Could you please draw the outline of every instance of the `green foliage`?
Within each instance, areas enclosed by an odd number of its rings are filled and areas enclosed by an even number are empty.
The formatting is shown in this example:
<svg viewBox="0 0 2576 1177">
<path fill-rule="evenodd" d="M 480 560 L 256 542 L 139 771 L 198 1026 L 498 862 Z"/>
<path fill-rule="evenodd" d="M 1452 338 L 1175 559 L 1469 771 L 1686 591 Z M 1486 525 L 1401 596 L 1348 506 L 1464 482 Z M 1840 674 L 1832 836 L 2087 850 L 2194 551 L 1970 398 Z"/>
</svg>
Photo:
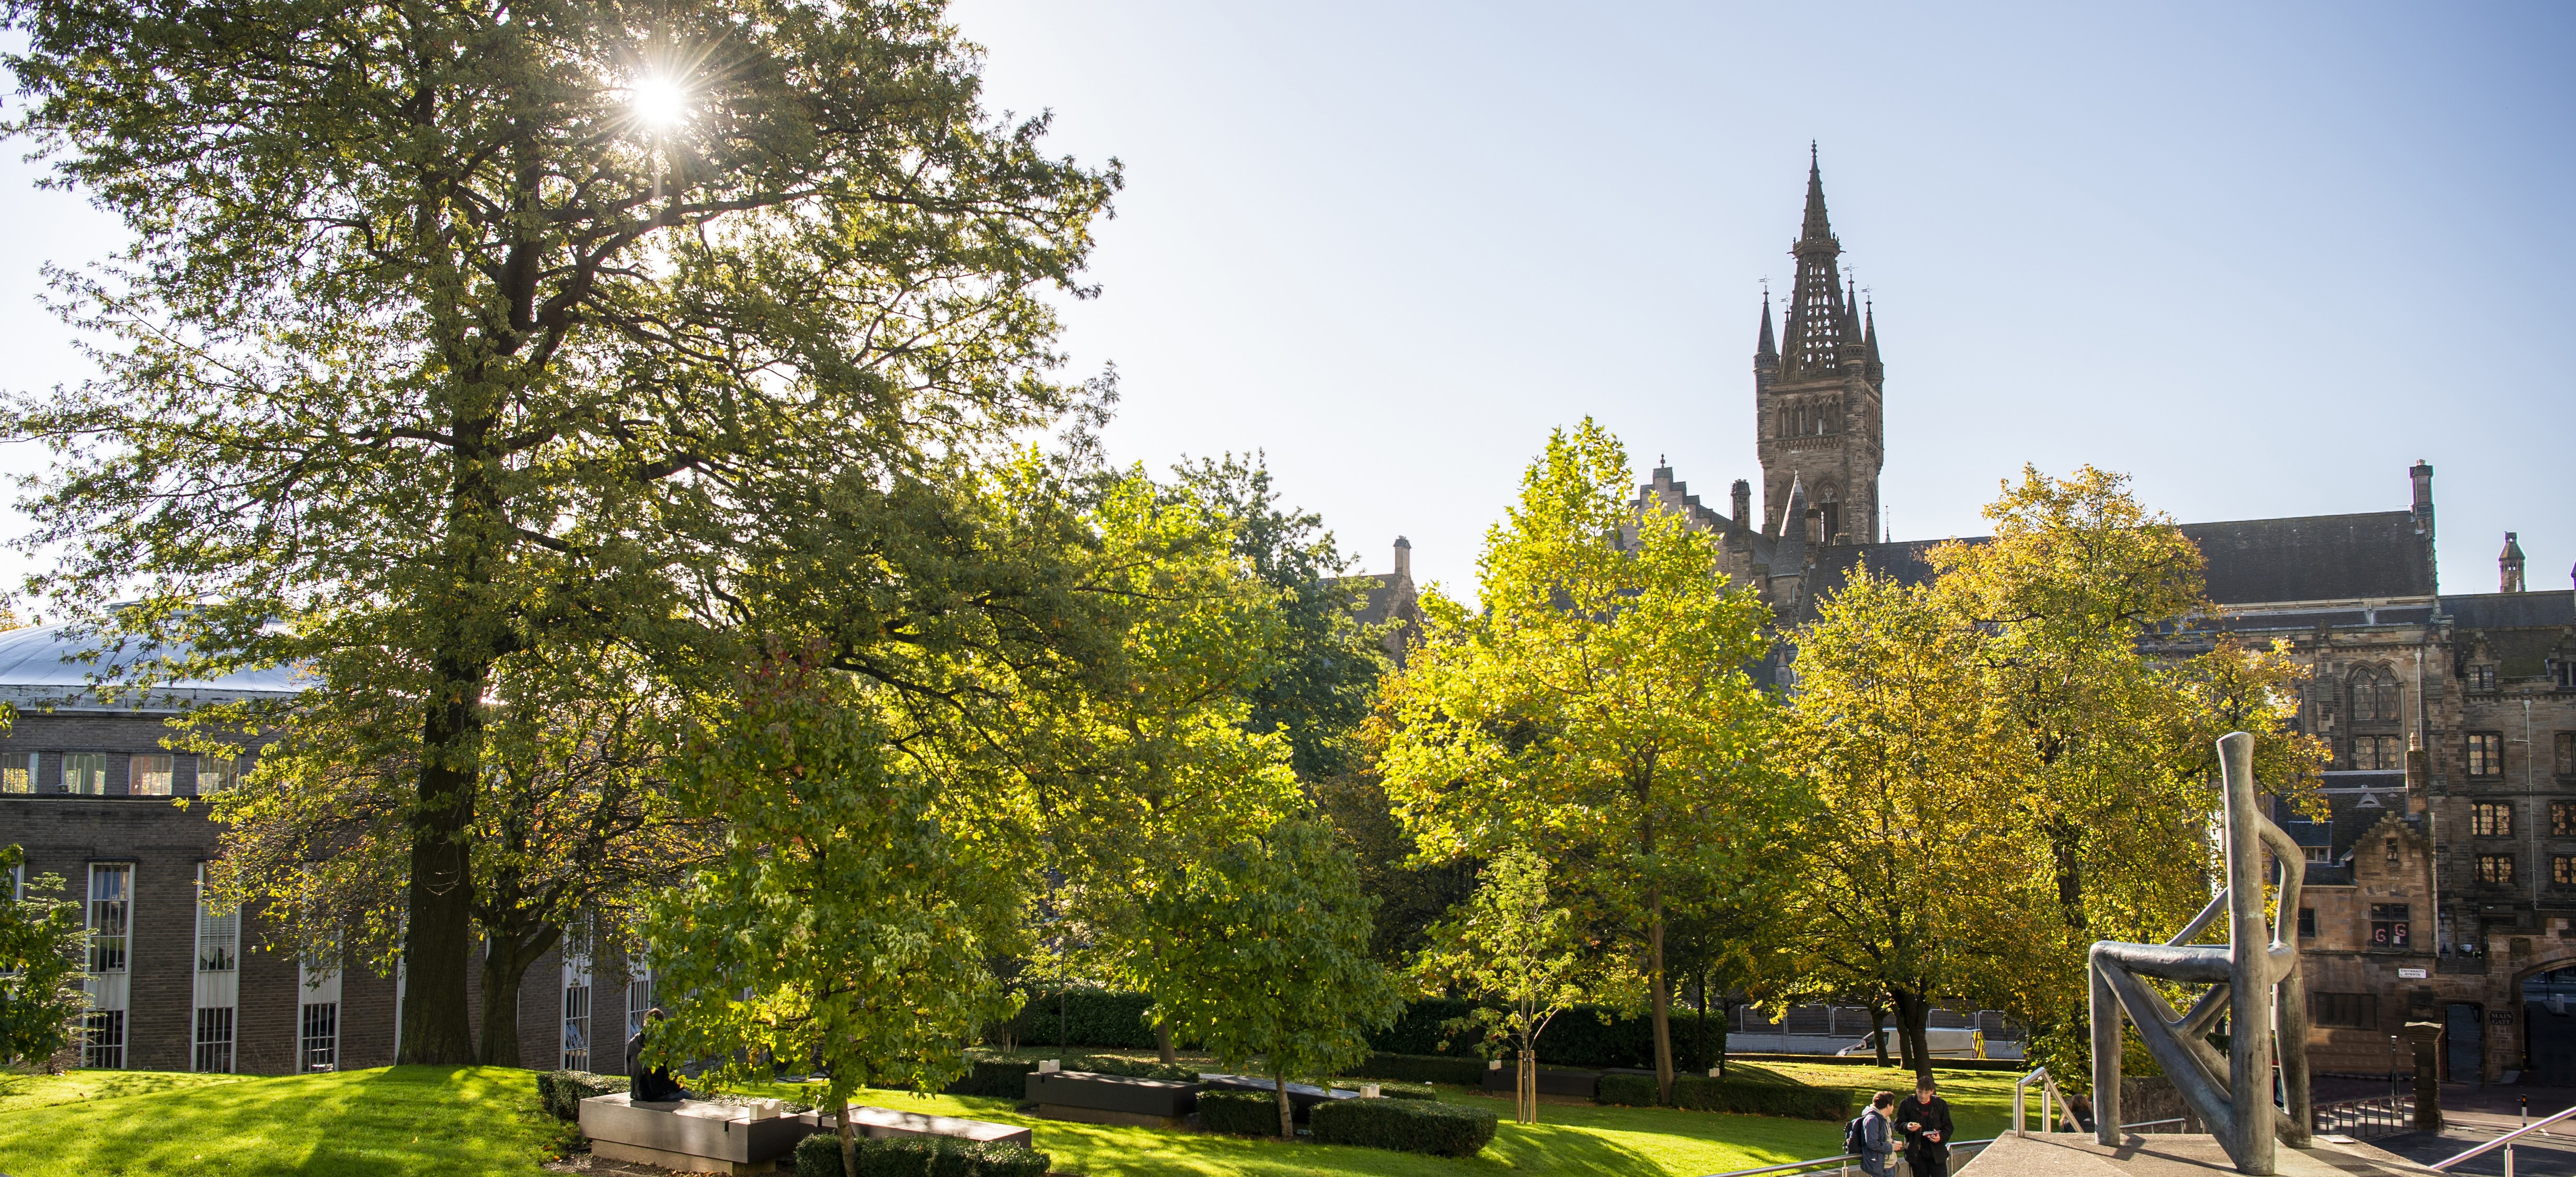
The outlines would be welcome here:
<svg viewBox="0 0 2576 1177">
<path fill-rule="evenodd" d="M 1850 1091 L 1778 1082 L 1753 1082 L 1682 1075 L 1675 1080 L 1674 1096 L 1669 1105 L 1689 1110 L 1835 1121 L 1849 1120 L 1854 1099 Z M 1653 1076 L 1615 1073 L 1603 1076 L 1595 1098 L 1601 1104 L 1654 1107 L 1659 1101 Z"/>
<path fill-rule="evenodd" d="M 1231 1070 L 1261 1055 L 1272 1077 L 1328 1077 L 1367 1055 L 1366 1032 L 1390 1022 L 1401 1005 L 1392 978 L 1367 954 L 1371 903 L 1358 889 L 1355 867 L 1326 824 L 1310 814 L 1283 820 L 1260 837 L 1235 843 L 1188 867 L 1149 901 L 1149 922 L 1171 936 L 1148 960 L 1169 1022 L 1178 1035 L 1200 1042 Z M 1284 1105 L 1277 1114 L 1281 1136 L 1294 1135 Z"/>
<path fill-rule="evenodd" d="M 1350 1145 L 1451 1157 L 1473 1157 L 1484 1149 L 1498 1129 L 1498 1117 L 1492 1111 L 1460 1105 L 1409 1099 L 1349 1099 L 1319 1103 L 1310 1114 L 1311 1135 L 1316 1143 Z"/>
<path fill-rule="evenodd" d="M 548 1072 L 538 1072 L 534 1076 L 541 1106 L 550 1114 L 567 1121 L 578 1121 L 581 1101 L 589 1098 L 631 1090 L 630 1077 L 565 1070 Z"/>
<path fill-rule="evenodd" d="M 896 1137 L 858 1139 L 855 1149 L 858 1177 L 1046 1177 L 1053 1158 L 1022 1145 L 966 1141 L 941 1137 Z M 827 1133 L 805 1137 L 792 1154 L 795 1177 L 844 1177 L 843 1157 L 838 1138 Z"/>
<path fill-rule="evenodd" d="M 1063 1060 L 1065 1070 L 1107 1075 L 1181 1082 L 1196 1082 L 1202 1068 L 1186 1064 L 1136 1061 L 1112 1056 L 1078 1055 Z"/>
<path fill-rule="evenodd" d="M 1655 1026 L 1658 1059 L 1669 1059 L 1670 984 L 1661 947 L 1670 910 L 1695 906 L 1760 906 L 1769 849 L 1790 815 L 1791 788 L 1765 766 L 1774 708 L 1743 670 L 1767 651 L 1767 610 L 1753 594 L 1727 591 L 1716 538 L 1668 512 L 1633 510 L 1634 479 L 1620 444 L 1588 418 L 1576 431 L 1557 431 L 1524 475 L 1519 502 L 1489 532 L 1479 570 L 1480 610 L 1433 593 L 1424 597 L 1425 637 L 1406 667 L 1383 686 L 1389 733 L 1381 764 L 1387 792 L 1426 861 L 1488 856 L 1524 844 L 1584 881 L 1583 894 L 1566 896 L 1603 957 L 1636 963 Z"/>
<path fill-rule="evenodd" d="M 1423 1101 L 1435 1101 L 1439 1098 L 1436 1089 L 1428 1084 L 1383 1081 L 1378 1083 L 1381 1098 Z"/>
<path fill-rule="evenodd" d="M 1374 1052 L 1349 1069 L 1347 1073 L 1371 1078 L 1424 1083 L 1439 1083 L 1474 1087 L 1482 1083 L 1487 1064 L 1482 1058 Z"/>
<path fill-rule="evenodd" d="M 1117 179 L 1044 153 L 1045 121 L 999 122 L 980 109 L 980 59 L 933 3 L 717 4 L 645 11 L 545 0 L 504 10 L 454 0 L 395 8 L 264 0 L 149 15 L 53 0 L 12 7 L 8 69 L 26 98 L 6 125 L 128 230 L 130 247 L 113 265 L 60 281 L 65 316 L 96 339 L 99 380 L 18 398 L 0 413 L 0 436 L 44 442 L 60 460 L 28 501 L 37 537 L 57 554 L 35 585 L 65 613 L 195 646 L 186 676 L 251 665 L 308 667 L 316 690 L 380 717 L 335 758 L 406 774 L 406 1055 L 463 1062 L 475 819 L 496 673 L 507 661 L 576 658 L 611 641 L 673 675 L 737 668 L 746 613 L 782 601 L 827 601 L 844 660 L 865 663 L 966 640 L 978 625 L 1052 630 L 1023 583 L 982 574 L 1050 549 L 972 542 L 932 494 L 1022 429 L 1052 424 L 1081 394 L 1052 380 L 1055 292 L 1073 291 Z M 647 126 L 630 99 L 654 75 L 687 92 L 688 118 Z M 922 580 L 981 581 L 952 613 L 925 606 Z M 108 616 L 108 599 L 143 585 L 143 604 Z"/>
<path fill-rule="evenodd" d="M 996 1057 L 971 1050 L 966 1055 L 967 1071 L 941 1089 L 943 1094 L 1018 1099 L 1025 1093 L 1025 1077 L 1036 1069 L 1036 1061 Z"/>
<path fill-rule="evenodd" d="M 659 984 L 672 1013 L 646 1051 L 654 1060 L 720 1059 L 716 1077 L 737 1082 L 757 1074 L 772 1059 L 811 1061 L 831 1070 L 821 1107 L 838 1110 L 863 1085 L 937 1090 L 965 1071 L 959 1047 L 978 1026 L 1010 1013 L 1008 998 L 985 966 L 986 952 L 1009 937 L 1018 895 L 1006 864 L 935 811 L 936 783 L 906 761 L 890 759 L 887 721 L 845 678 L 815 667 L 809 652 L 784 652 L 746 675 L 736 691 L 709 703 L 682 768 L 688 798 L 729 821 L 724 857 L 653 901 L 649 909 Z"/>
<path fill-rule="evenodd" d="M 1211 1090 L 1198 1093 L 1196 1104 L 1199 1126 L 1206 1131 L 1249 1136 L 1275 1136 L 1280 1133 L 1275 1096 L 1256 1092 L 1227 1090 Z"/>
<path fill-rule="evenodd" d="M 1501 1004 L 1479 1004 L 1463 1020 L 1483 1027 L 1488 1043 L 1508 1043 L 1515 1053 L 1517 1121 L 1536 1123 L 1536 1041 L 1552 1019 L 1583 998 L 1587 962 L 1568 910 L 1550 903 L 1547 863 L 1525 847 L 1511 845 L 1490 860 L 1462 916 L 1433 930 L 1433 944 L 1416 965 L 1416 975 L 1428 984 L 1455 989 Z"/>
<path fill-rule="evenodd" d="M 1133 1050 L 1155 1047 L 1155 1032 L 1147 1016 L 1153 1002 L 1149 995 L 1081 987 L 1027 988 L 1019 1013 L 1006 1026 L 1010 1040 L 1021 1047 L 1092 1047 Z"/>
<path fill-rule="evenodd" d="M 0 1065 L 40 1065 L 70 1043 L 73 1023 L 88 1003 L 83 991 L 85 927 L 77 901 L 48 897 L 65 889 L 62 877 L 47 873 L 26 880 L 25 893 L 11 902 L 0 902 Z M 13 844 L 0 847 L 0 880 L 7 880 L 24 862 L 23 848 Z"/>
</svg>

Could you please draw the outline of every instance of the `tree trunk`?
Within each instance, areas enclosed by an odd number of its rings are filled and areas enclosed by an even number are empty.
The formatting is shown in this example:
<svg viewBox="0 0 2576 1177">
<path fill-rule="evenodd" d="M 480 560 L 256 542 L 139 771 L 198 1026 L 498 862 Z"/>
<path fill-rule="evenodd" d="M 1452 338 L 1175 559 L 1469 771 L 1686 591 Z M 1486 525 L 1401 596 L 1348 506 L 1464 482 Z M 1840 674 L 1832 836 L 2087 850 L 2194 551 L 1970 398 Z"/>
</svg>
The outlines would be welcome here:
<svg viewBox="0 0 2576 1177">
<path fill-rule="evenodd" d="M 1168 1022 L 1158 1021 L 1155 1028 L 1160 1062 L 1167 1065 L 1177 1065 L 1177 1054 L 1174 1039 Z"/>
<path fill-rule="evenodd" d="M 1929 1002 L 1926 998 L 1899 990 L 1890 991 L 1911 1067 L 1915 1074 L 1918 1085 L 1932 1082 L 1931 1066 L 1925 1029 L 1928 1022 Z"/>
<path fill-rule="evenodd" d="M 414 816 L 404 953 L 405 975 L 399 1063 L 469 1065 L 475 1058 L 465 989 L 472 945 L 471 916 L 474 895 L 470 858 L 470 829 L 479 774 L 480 709 L 489 663 L 440 659 L 440 677 L 451 694 L 430 707 L 423 721 L 423 761 L 418 776 L 419 807 Z"/>
<path fill-rule="evenodd" d="M 1293 1118 L 1293 1107 L 1286 1089 L 1285 1074 L 1274 1070 L 1274 1079 L 1276 1099 L 1282 1139 L 1293 1141 L 1295 1137 Z"/>
<path fill-rule="evenodd" d="M 1708 1037 L 1708 996 L 1706 974 L 1704 968 L 1694 976 L 1697 1019 L 1695 1047 L 1695 1062 L 1704 1067 L 1714 1067 L 1718 1065 L 1707 1061 L 1711 1059 Z"/>
<path fill-rule="evenodd" d="M 845 1096 L 836 1101 L 837 1133 L 844 1177 L 858 1177 L 855 1154 L 855 1136 L 849 1101 Z"/>
<path fill-rule="evenodd" d="M 1526 1040 L 1523 1049 L 1518 1052 L 1516 1083 L 1516 1117 L 1520 1123 L 1533 1124 L 1538 1123 L 1537 1076 L 1538 1065 L 1535 1056 L 1534 1039 Z"/>
<path fill-rule="evenodd" d="M 1876 1054 L 1876 1065 L 1882 1068 L 1889 1066 L 1886 1031 L 1886 1009 L 1875 1004 L 1870 1007 L 1873 1023 L 1873 1038 Z"/>
<path fill-rule="evenodd" d="M 1664 914 L 1659 887 L 1651 892 L 1649 942 L 1650 992 L 1659 1103 L 1667 1107 L 1673 1103 L 1674 1071 L 1670 1027 L 1670 987 L 1664 964 Z"/>
<path fill-rule="evenodd" d="M 541 925 L 532 930 L 508 927 L 492 932 L 487 925 L 491 947 L 481 962 L 481 1014 L 478 1039 L 477 1061 L 483 1065 L 522 1067 L 517 1016 L 526 971 L 561 939 L 557 930 Z M 592 1027 L 592 1049 L 597 1050 L 597 1024 L 595 1018 Z M 591 1069 L 598 1070 L 595 1057 Z"/>
</svg>

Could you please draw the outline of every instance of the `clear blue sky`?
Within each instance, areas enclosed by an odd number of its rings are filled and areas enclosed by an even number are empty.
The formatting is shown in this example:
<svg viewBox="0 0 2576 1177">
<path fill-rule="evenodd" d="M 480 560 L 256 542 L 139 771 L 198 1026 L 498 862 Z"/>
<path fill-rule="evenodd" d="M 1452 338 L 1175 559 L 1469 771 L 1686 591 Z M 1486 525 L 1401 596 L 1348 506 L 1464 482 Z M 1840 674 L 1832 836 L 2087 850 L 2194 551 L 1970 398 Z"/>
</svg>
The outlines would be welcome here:
<svg viewBox="0 0 2576 1177">
<path fill-rule="evenodd" d="M 1662 453 L 1713 504 L 1754 467 L 1749 370 L 1761 280 L 1786 283 L 1811 138 L 1847 262 L 1875 296 L 1888 374 L 1886 497 L 1899 539 L 1982 533 L 1977 508 L 2025 461 L 2059 472 L 2085 462 L 2135 474 L 2142 498 L 2186 521 L 2403 509 L 2413 459 L 2435 464 L 2444 588 L 2492 592 L 2503 531 L 2520 531 L 2536 588 L 2566 588 L 2576 553 L 2576 393 L 2570 383 L 2571 149 L 2576 139 L 2576 8 L 2558 6 L 1952 6 L 1075 3 L 1065 0 L 966 0 L 954 17 L 989 53 L 993 105 L 1055 112 L 1059 151 L 1126 162 L 1129 183 L 1096 257 L 1103 297 L 1068 309 L 1075 374 L 1115 361 L 1126 393 L 1112 448 L 1159 467 L 1185 454 L 1264 449 L 1289 498 L 1312 508 L 1377 571 L 1397 533 L 1414 541 L 1418 577 L 1468 581 L 1481 538 L 1549 429 L 1594 414 L 1625 439 L 1641 473 Z M 75 198 L 30 191 L 31 170 L 0 164 L 0 381 L 19 388 L 79 373 L 65 333 L 33 304 L 40 261 L 81 261 L 111 238 Z"/>
</svg>

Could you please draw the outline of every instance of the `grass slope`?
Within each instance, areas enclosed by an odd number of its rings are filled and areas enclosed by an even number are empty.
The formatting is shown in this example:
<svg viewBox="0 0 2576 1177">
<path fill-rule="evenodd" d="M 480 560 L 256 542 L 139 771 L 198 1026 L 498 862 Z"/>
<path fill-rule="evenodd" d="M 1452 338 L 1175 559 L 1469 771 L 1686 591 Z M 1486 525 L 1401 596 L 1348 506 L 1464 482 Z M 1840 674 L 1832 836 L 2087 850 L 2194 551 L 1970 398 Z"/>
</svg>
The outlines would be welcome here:
<svg viewBox="0 0 2576 1177">
<path fill-rule="evenodd" d="M 16 1177 L 95 1177 L 107 1174 L 309 1175 L 313 1177 L 388 1177 L 392 1175 L 533 1174 L 561 1133 L 537 1106 L 531 1072 L 504 1068 L 400 1067 L 308 1076 L 240 1078 L 129 1072 L 75 1072 L 73 1083 L 99 1083 L 96 1093 L 0 1116 L 0 1171 Z"/>
</svg>

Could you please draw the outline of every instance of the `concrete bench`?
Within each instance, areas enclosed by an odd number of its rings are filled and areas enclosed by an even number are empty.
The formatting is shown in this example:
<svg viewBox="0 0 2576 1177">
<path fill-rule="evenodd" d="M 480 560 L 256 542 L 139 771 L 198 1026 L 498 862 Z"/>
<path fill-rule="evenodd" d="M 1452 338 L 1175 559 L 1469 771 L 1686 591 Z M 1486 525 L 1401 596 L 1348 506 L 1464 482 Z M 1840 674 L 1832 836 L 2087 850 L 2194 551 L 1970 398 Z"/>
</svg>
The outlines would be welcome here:
<svg viewBox="0 0 2576 1177">
<path fill-rule="evenodd" d="M 1032 1130 L 1026 1127 L 963 1118 L 925 1114 L 870 1106 L 852 1106 L 851 1117 L 854 1134 L 865 1137 L 944 1136 L 979 1142 L 988 1142 L 1028 1146 L 1033 1144 Z M 837 1118 L 827 1114 L 806 1113 L 798 1118 L 811 1124 L 814 1132 L 837 1133 Z"/>
<path fill-rule="evenodd" d="M 1027 1074 L 1024 1083 L 1025 1102 L 1037 1105 L 1037 1114 L 1049 1118 L 1120 1126 L 1183 1127 L 1195 1107 L 1200 1084 L 1068 1071 L 1044 1071 Z"/>
<path fill-rule="evenodd" d="M 1360 1091 L 1344 1089 L 1329 1089 L 1308 1084 L 1292 1082 L 1287 1085 L 1293 1120 L 1298 1123 L 1307 1123 L 1312 1107 L 1330 1100 L 1361 1098 Z M 1275 1099 L 1277 1089 L 1274 1081 L 1265 1077 L 1217 1073 L 1203 1073 L 1198 1077 L 1206 1088 L 1248 1092 Z"/>
<path fill-rule="evenodd" d="M 693 1100 L 635 1105 L 624 1092 L 583 1099 L 579 1115 L 580 1130 L 591 1140 L 594 1156 L 688 1172 L 751 1174 L 776 1172 L 776 1160 L 791 1153 L 797 1143 L 817 1129 L 807 1117 L 780 1116 L 773 1108 Z"/>
</svg>

